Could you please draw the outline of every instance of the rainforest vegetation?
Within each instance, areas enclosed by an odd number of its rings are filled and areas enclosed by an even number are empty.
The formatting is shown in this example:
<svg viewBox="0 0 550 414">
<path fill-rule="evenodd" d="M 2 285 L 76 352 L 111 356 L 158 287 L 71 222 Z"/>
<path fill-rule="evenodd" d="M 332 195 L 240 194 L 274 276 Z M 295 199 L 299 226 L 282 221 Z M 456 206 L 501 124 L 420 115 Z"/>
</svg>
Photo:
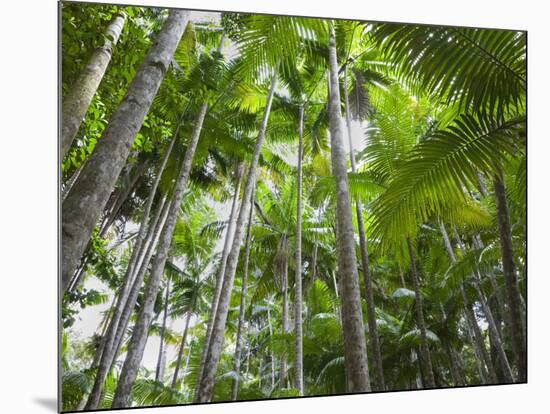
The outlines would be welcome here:
<svg viewBox="0 0 550 414">
<path fill-rule="evenodd" d="M 526 382 L 526 33 L 514 31 L 115 6 L 65 3 L 61 4 L 60 144 L 61 216 L 61 374 L 63 411 L 129 407 Z"/>
</svg>

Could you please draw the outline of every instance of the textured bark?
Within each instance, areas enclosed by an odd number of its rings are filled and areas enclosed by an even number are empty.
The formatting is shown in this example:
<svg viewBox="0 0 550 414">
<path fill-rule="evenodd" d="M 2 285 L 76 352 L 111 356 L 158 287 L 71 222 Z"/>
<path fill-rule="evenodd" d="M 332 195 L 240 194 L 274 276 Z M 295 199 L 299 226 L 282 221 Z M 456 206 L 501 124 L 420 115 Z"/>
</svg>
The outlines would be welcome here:
<svg viewBox="0 0 550 414">
<path fill-rule="evenodd" d="M 427 330 L 424 317 L 423 302 L 422 296 L 420 288 L 420 283 L 416 267 L 412 244 L 410 237 L 407 237 L 407 244 L 411 265 L 411 272 L 415 294 L 415 307 L 418 327 L 420 330 L 421 336 L 420 353 L 425 381 L 425 385 L 429 388 L 433 388 L 436 386 L 434 376 L 430 352 L 427 337 Z"/>
<path fill-rule="evenodd" d="M 166 351 L 164 341 L 164 337 L 166 328 L 168 312 L 168 304 L 170 292 L 170 280 L 171 279 L 167 278 L 166 287 L 163 318 L 161 327 L 160 338 L 159 353 L 155 375 L 155 381 L 162 381 L 164 374 L 165 363 Z"/>
<path fill-rule="evenodd" d="M 304 396 L 303 369 L 303 336 L 302 293 L 302 182 L 303 142 L 304 110 L 304 106 L 301 104 L 299 112 L 299 121 L 298 134 L 299 138 L 298 153 L 297 180 L 297 206 L 295 246 L 295 307 L 294 311 L 295 353 L 294 364 L 295 384 L 300 396 Z"/>
<path fill-rule="evenodd" d="M 512 237 L 509 213 L 505 190 L 501 177 L 494 178 L 494 188 L 496 200 L 498 225 L 499 225 L 500 241 L 502 253 L 502 261 L 506 292 L 508 303 L 510 324 L 509 329 L 513 351 L 515 356 L 515 361 L 518 374 L 518 382 L 527 382 L 527 354 L 523 315 L 521 310 L 522 304 L 522 298 L 519 290 L 512 243 Z"/>
<path fill-rule="evenodd" d="M 250 252 L 251 246 L 251 239 L 252 235 L 251 230 L 254 209 L 250 208 L 245 246 L 245 254 L 243 268 L 242 282 L 240 303 L 236 339 L 236 345 L 234 357 L 233 371 L 236 372 L 232 382 L 232 392 L 231 397 L 232 401 L 237 400 L 239 384 L 239 380 L 241 367 L 241 363 L 242 333 L 246 308 L 246 300 L 248 277 Z M 252 195 L 251 206 L 254 202 L 254 192 Z"/>
<path fill-rule="evenodd" d="M 94 95 L 103 77 L 107 67 L 111 59 L 113 49 L 119 38 L 126 20 L 126 14 L 115 14 L 108 26 L 103 34 L 104 40 L 103 46 L 96 48 L 92 55 L 68 93 L 62 100 L 61 145 L 60 159 L 62 160 L 68 152 L 83 120 Z"/>
<path fill-rule="evenodd" d="M 385 384 L 381 352 L 376 321 L 376 316 L 372 283 L 372 277 L 370 271 L 367 241 L 364 224 L 362 203 L 358 200 L 356 202 L 356 210 L 361 256 L 361 263 L 364 277 L 365 293 L 365 299 L 367 307 L 367 313 L 369 340 L 372 353 L 372 360 L 374 365 L 375 379 L 375 389 L 381 391 L 385 390 Z M 350 154 L 351 168 L 354 173 L 356 172 L 356 162 L 352 139 L 351 118 L 349 103 L 347 79 L 347 72 L 348 64 L 344 69 L 344 89 L 345 106 L 346 122 Z"/>
<path fill-rule="evenodd" d="M 127 158 L 134 140 L 151 105 L 187 23 L 190 11 L 172 10 L 157 38 L 137 72 L 125 96 L 110 121 L 103 134 L 63 204 L 62 213 L 62 293 L 66 291 L 68 283 L 75 270 L 89 240 L 93 229 L 96 224 Z"/>
<path fill-rule="evenodd" d="M 147 340 L 148 332 L 153 313 L 154 304 L 170 247 L 180 207 L 190 174 L 194 155 L 208 106 L 206 103 L 200 107 L 185 154 L 180 174 L 177 180 L 171 205 L 155 256 L 148 282 L 145 288 L 144 300 L 133 329 L 133 334 L 129 344 L 127 355 L 123 365 L 111 408 L 122 408 L 128 405 L 132 388 L 136 378 L 138 369 L 142 359 Z"/>
<path fill-rule="evenodd" d="M 219 267 L 216 277 L 216 282 L 213 299 L 206 330 L 204 345 L 201 356 L 201 360 L 197 384 L 203 376 L 205 362 L 209 347 L 211 336 L 213 326 L 220 296 L 227 263 L 227 260 L 232 243 L 234 234 L 234 229 L 237 213 L 238 201 L 241 184 L 242 166 L 238 166 L 236 173 L 235 183 L 235 187 L 227 229 Z M 198 386 L 195 391 L 195 399 L 198 391 Z"/>
<path fill-rule="evenodd" d="M 178 356 L 174 372 L 172 381 L 171 386 L 174 390 L 176 388 L 178 376 L 184 349 L 191 317 L 192 314 L 190 310 L 187 315 L 187 316 L 183 333 L 182 338 L 178 352 Z M 193 301 L 194 303 L 194 298 Z M 190 349 L 189 352 L 190 354 Z"/>
<path fill-rule="evenodd" d="M 231 249 L 228 259 L 219 302 L 213 325 L 211 337 L 204 366 L 203 374 L 197 384 L 198 389 L 195 400 L 197 402 L 207 402 L 211 400 L 214 384 L 216 371 L 219 361 L 223 344 L 225 327 L 226 323 L 230 297 L 233 286 L 235 273 L 241 244 L 244 236 L 244 226 L 250 206 L 250 199 L 256 180 L 256 172 L 260 154 L 264 139 L 277 79 L 277 69 L 275 69 L 272 76 L 270 89 L 268 94 L 261 125 L 259 130 L 253 155 L 248 172 L 242 203 L 238 217 Z"/>
<path fill-rule="evenodd" d="M 63 185 L 62 191 L 61 192 L 62 202 L 63 202 L 69 193 L 73 185 L 76 181 L 77 180 L 84 165 L 84 162 L 71 176 Z"/>
<path fill-rule="evenodd" d="M 367 392 L 371 390 L 365 339 L 365 331 L 363 322 L 357 266 L 355 252 L 355 246 L 346 162 L 343 138 L 342 123 L 340 107 L 340 91 L 334 26 L 331 22 L 329 40 L 329 72 L 330 76 L 329 119 L 331 142 L 331 148 L 332 170 L 336 180 L 337 249 L 338 261 L 338 267 L 341 283 L 341 296 L 344 345 L 344 352 L 347 392 Z"/>
</svg>

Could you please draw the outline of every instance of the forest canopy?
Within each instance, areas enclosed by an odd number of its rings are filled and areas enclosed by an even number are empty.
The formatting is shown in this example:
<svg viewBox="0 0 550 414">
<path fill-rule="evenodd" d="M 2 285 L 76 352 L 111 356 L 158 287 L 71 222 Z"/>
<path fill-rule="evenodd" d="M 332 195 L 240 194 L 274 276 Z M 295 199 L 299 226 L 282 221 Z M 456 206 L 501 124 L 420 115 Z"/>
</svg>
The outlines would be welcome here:
<svg viewBox="0 0 550 414">
<path fill-rule="evenodd" d="M 61 7 L 60 149 L 61 211 L 61 409 L 67 411 L 133 407 L 526 382 L 526 77 L 526 33 L 518 31 L 154 8 L 62 2 Z"/>
</svg>

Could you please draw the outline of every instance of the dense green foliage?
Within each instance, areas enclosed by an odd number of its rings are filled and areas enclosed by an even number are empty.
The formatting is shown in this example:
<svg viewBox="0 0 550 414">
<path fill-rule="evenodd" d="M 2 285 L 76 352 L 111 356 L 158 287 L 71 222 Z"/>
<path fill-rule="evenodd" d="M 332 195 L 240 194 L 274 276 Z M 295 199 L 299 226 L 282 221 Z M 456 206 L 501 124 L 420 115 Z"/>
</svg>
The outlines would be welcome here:
<svg viewBox="0 0 550 414">
<path fill-rule="evenodd" d="M 243 241 L 228 311 L 224 340 L 212 401 L 231 401 L 233 385 L 238 382 L 237 400 L 299 396 L 294 379 L 294 318 L 303 319 L 303 363 L 304 395 L 338 394 L 347 392 L 336 221 L 336 182 L 332 173 L 327 90 L 328 27 L 334 23 L 340 76 L 346 80 L 350 103 L 339 102 L 343 112 L 349 110 L 357 171 L 348 173 L 352 209 L 361 206 L 368 245 L 368 270 L 362 267 L 358 217 L 353 215 L 369 369 L 374 370 L 363 278 L 366 270 L 370 271 L 385 390 L 429 388 L 428 368 L 437 387 L 511 382 L 505 371 L 508 363 L 513 383 L 526 380 L 521 363 L 526 354 L 515 338 L 525 338 L 526 230 L 526 34 L 512 31 L 387 24 L 223 13 L 205 13 L 192 16 L 151 106 L 71 284 L 62 301 L 62 401 L 64 410 L 82 409 L 94 382 L 101 344 L 123 284 L 149 197 L 153 197 L 152 216 L 172 195 L 201 104 L 209 105 L 194 158 L 190 179 L 181 206 L 149 330 L 148 355 L 157 353 L 159 358 L 144 357 L 131 395 L 131 406 L 193 403 L 201 367 L 201 356 L 213 303 L 233 197 L 239 209 L 254 146 L 270 85 L 271 70 L 278 68 L 276 88 L 254 190 L 248 267 Z M 119 104 L 166 17 L 166 10 L 125 7 L 127 20 L 108 67 L 68 155 L 61 162 L 63 198 L 66 196 Z M 101 31 L 119 7 L 72 3 L 62 5 L 62 95 L 66 94 L 94 49 L 103 42 Z M 300 108 L 304 111 L 301 228 L 302 315 L 295 315 L 297 169 Z M 111 407 L 130 337 L 146 293 L 141 290 L 117 357 L 105 381 L 100 408 Z M 237 340 L 242 343 L 239 372 L 235 371 L 234 357 Z M 497 200 L 499 184 L 505 185 L 506 212 Z M 240 309 L 244 273 L 248 274 L 244 309 Z M 240 311 L 245 315 L 242 330 L 237 330 Z M 157 175 L 161 174 L 157 193 L 152 193 Z M 433 369 L 426 366 L 426 347 Z M 521 303 L 518 320 L 514 299 Z M 503 246 L 510 241 L 513 255 Z M 83 338 L 81 330 L 95 332 Z M 166 167 L 161 163 L 168 150 Z M 501 218 L 508 217 L 508 230 Z"/>
</svg>

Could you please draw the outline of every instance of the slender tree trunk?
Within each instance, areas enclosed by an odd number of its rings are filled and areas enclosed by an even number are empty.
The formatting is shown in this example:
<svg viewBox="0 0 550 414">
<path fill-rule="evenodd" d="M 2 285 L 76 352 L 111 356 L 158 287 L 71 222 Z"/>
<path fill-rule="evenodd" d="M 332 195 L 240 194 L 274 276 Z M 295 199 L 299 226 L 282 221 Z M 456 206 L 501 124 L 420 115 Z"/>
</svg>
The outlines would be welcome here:
<svg viewBox="0 0 550 414">
<path fill-rule="evenodd" d="M 295 262 L 295 307 L 294 311 L 295 317 L 294 323 L 295 339 L 295 355 L 294 364 L 295 382 L 300 396 L 304 396 L 303 369 L 303 337 L 302 292 L 302 183 L 303 143 L 304 105 L 302 104 L 299 111 L 299 121 L 298 134 L 299 138 L 298 153 L 297 184 L 297 211 L 295 245 L 296 243 Z"/>
<path fill-rule="evenodd" d="M 242 203 L 239 213 L 231 249 L 228 259 L 220 297 L 215 317 L 207 356 L 204 367 L 203 374 L 197 384 L 198 390 L 195 400 L 197 402 L 207 402 L 211 400 L 214 384 L 216 371 L 221 354 L 224 337 L 224 333 L 229 307 L 229 302 L 241 245 L 244 234 L 244 224 L 248 215 L 248 209 L 251 208 L 249 201 L 256 182 L 256 171 L 264 139 L 277 79 L 277 68 L 275 68 L 272 76 L 270 89 L 268 94 L 262 122 L 259 130 L 253 155 L 248 172 Z"/>
<path fill-rule="evenodd" d="M 275 384 L 275 360 L 274 355 L 272 350 L 271 352 L 270 358 L 271 362 L 271 386 L 270 391 L 274 390 Z M 270 307 L 268 307 L 267 312 L 268 327 L 270 338 L 274 337 L 273 336 L 273 331 L 271 321 L 270 311 Z"/>
<path fill-rule="evenodd" d="M 420 283 L 416 267 L 412 244 L 410 237 L 407 237 L 407 244 L 411 265 L 411 273 L 412 275 L 416 301 L 415 306 L 417 317 L 417 322 L 421 335 L 420 354 L 424 371 L 425 385 L 429 388 L 433 388 L 436 386 L 434 376 L 429 345 L 427 339 L 427 330 L 424 317 L 423 302 L 422 296 L 420 288 Z"/>
<path fill-rule="evenodd" d="M 127 291 L 132 284 L 134 268 L 136 262 L 142 253 L 140 248 L 141 244 L 139 237 L 134 246 L 129 264 L 124 279 L 124 284 L 120 290 L 110 323 L 103 342 L 103 349 L 100 360 L 93 387 L 86 405 L 86 409 L 93 409 L 97 408 L 101 399 L 103 383 L 116 356 L 117 342 L 117 332 L 120 328 L 120 323 L 123 318 L 125 309 L 128 305 L 129 297 L 132 293 Z M 165 203 L 164 197 L 159 204 L 157 211 L 153 220 L 153 228 L 155 227 Z M 146 209 L 140 230 L 147 228 L 147 216 L 150 212 L 150 204 Z M 148 200 L 152 200 L 155 192 L 151 192 Z M 141 287 L 141 280 L 139 284 Z"/>
<path fill-rule="evenodd" d="M 85 116 L 89 106 L 103 77 L 111 58 L 113 49 L 119 38 L 126 20 L 126 15 L 123 13 L 116 13 L 103 34 L 104 43 L 103 46 L 96 48 L 91 57 L 68 93 L 63 99 L 62 110 L 61 137 L 61 150 L 60 157 L 61 161 L 65 157 L 69 150 L 80 126 Z"/>
<path fill-rule="evenodd" d="M 288 332 L 288 259 L 288 253 L 287 242 L 288 240 L 286 235 L 283 235 L 281 241 L 280 253 L 282 256 L 282 261 L 278 270 L 281 272 L 281 285 L 282 307 L 282 313 L 281 330 L 284 338 Z M 279 388 L 282 389 L 286 387 L 286 353 L 283 354 L 280 359 L 279 370 Z"/>
<path fill-rule="evenodd" d="M 443 346 L 448 357 L 449 361 L 449 365 L 451 376 L 454 386 L 461 386 L 465 384 L 460 373 L 459 364 L 457 361 L 456 352 L 450 341 L 444 341 Z M 444 323 L 447 325 L 447 314 L 445 311 L 443 304 L 439 301 L 439 305 Z"/>
<path fill-rule="evenodd" d="M 494 318 L 491 310 L 486 300 L 480 285 L 479 274 L 474 274 L 474 286 L 481 304 L 482 309 L 485 314 L 487 320 L 489 333 L 492 343 L 495 347 L 499 356 L 498 360 L 505 378 L 505 382 L 510 383 L 514 381 L 512 371 L 507 358 L 497 325 Z"/>
<path fill-rule="evenodd" d="M 247 339 L 247 349 L 246 366 L 245 375 L 248 375 L 250 368 L 251 347 L 250 333 L 251 325 L 249 322 L 247 325 L 246 341 Z"/>
<path fill-rule="evenodd" d="M 164 338 L 166 327 L 168 312 L 168 304 L 170 292 L 170 280 L 171 279 L 167 278 L 163 318 L 160 335 L 159 355 L 158 357 L 157 366 L 155 376 L 155 381 L 162 381 L 164 374 L 165 358 L 166 352 L 164 344 Z"/>
<path fill-rule="evenodd" d="M 497 216 L 499 228 L 502 257 L 503 271 L 508 302 L 510 324 L 509 330 L 512 341 L 512 347 L 516 360 L 516 365 L 518 372 L 518 382 L 527 382 L 527 359 L 526 340 L 524 332 L 524 322 L 521 309 L 521 295 L 519 289 L 513 251 L 511 226 L 505 189 L 501 175 L 494 178 L 494 187 L 497 209 Z"/>
<path fill-rule="evenodd" d="M 114 310 L 105 338 L 102 352 L 94 382 L 86 407 L 87 410 L 93 410 L 97 408 L 101 399 L 103 384 L 111 366 L 116 358 L 118 351 L 118 342 L 117 333 L 121 328 L 121 326 L 124 322 L 124 311 L 128 303 L 124 304 L 120 296 L 125 292 L 121 291 L 117 300 L 117 304 Z M 155 225 L 164 206 L 159 205 L 154 219 Z M 131 293 L 127 301 L 131 301 Z M 137 283 L 134 280 L 134 285 Z"/>
<path fill-rule="evenodd" d="M 406 284 L 403 271 L 402 270 L 400 266 L 399 267 L 399 274 L 402 288 L 406 288 Z"/>
<path fill-rule="evenodd" d="M 347 392 L 367 392 L 371 391 L 365 337 L 365 332 L 362 313 L 355 249 L 354 233 L 352 223 L 350 196 L 341 121 L 340 101 L 340 93 L 334 25 L 331 21 L 329 40 L 329 62 L 330 84 L 329 115 L 332 168 L 336 181 L 337 240 L 338 270 L 340 274 L 341 286 L 345 368 L 346 374 Z"/>
<path fill-rule="evenodd" d="M 185 378 L 188 372 L 189 364 L 192 353 L 193 344 L 194 343 L 190 342 L 189 347 L 187 353 L 186 360 L 183 372 L 183 377 Z"/>
<path fill-rule="evenodd" d="M 385 385 L 382 359 L 376 321 L 376 316 L 373 293 L 372 282 L 372 277 L 370 272 L 367 242 L 365 231 L 363 215 L 363 207 L 361 202 L 357 199 L 356 204 L 356 209 L 361 256 L 361 262 L 363 271 L 365 290 L 365 299 L 367 306 L 367 312 L 369 339 L 374 366 L 376 390 L 384 391 Z M 348 65 L 346 65 L 344 71 L 344 83 L 345 111 L 352 173 L 357 171 L 352 137 L 351 118 L 349 103 L 347 79 L 347 73 Z"/>
<path fill-rule="evenodd" d="M 236 172 L 235 187 L 227 229 L 219 267 L 216 277 L 216 282 L 212 304 L 207 324 L 207 328 L 205 336 L 205 340 L 201 356 L 201 360 L 198 379 L 202 378 L 206 359 L 209 347 L 212 331 L 222 287 L 228 258 L 234 235 L 235 220 L 236 220 L 238 205 L 238 201 L 241 185 L 242 166 L 239 165 Z M 195 391 L 195 399 L 196 399 L 199 387 L 197 387 Z"/>
<path fill-rule="evenodd" d="M 493 364 L 489 357 L 474 313 L 472 309 L 463 284 L 461 284 L 461 291 L 465 308 L 466 308 L 466 315 L 471 327 L 474 331 L 474 338 L 478 356 L 481 356 L 487 365 L 488 374 L 491 380 L 496 380 L 496 377 Z M 456 263 L 456 258 L 447 232 L 444 223 L 439 219 L 440 230 L 447 253 L 452 263 Z M 458 234 L 455 230 L 455 234 L 460 248 L 464 250 L 464 247 L 460 241 Z"/>
<path fill-rule="evenodd" d="M 481 282 L 478 270 L 475 270 L 473 276 L 473 280 L 475 289 L 482 308 L 487 320 L 489 333 L 492 341 L 496 347 L 498 352 L 500 365 L 506 379 L 506 382 L 513 382 L 513 375 L 506 355 L 504 349 L 501 338 L 499 333 L 499 329 L 494 319 L 490 308 L 488 305 L 481 287 Z M 450 242 L 443 223 L 440 223 L 441 231 L 446 245 L 451 243 Z M 458 247 L 464 252 L 466 248 L 456 233 L 457 241 Z M 457 262 L 454 253 L 451 257 L 452 263 Z"/>
<path fill-rule="evenodd" d="M 249 261 L 251 245 L 251 238 L 252 236 L 251 229 L 253 218 L 253 213 L 254 209 L 250 207 L 245 248 L 245 254 L 243 266 L 243 270 L 240 305 L 236 339 L 236 347 L 235 349 L 233 371 L 236 372 L 232 382 L 232 395 L 231 397 L 232 401 L 237 400 L 239 385 L 241 363 L 242 333 L 244 322 L 246 307 L 246 300 L 249 265 Z M 251 206 L 254 202 L 254 192 L 252 195 Z"/>
<path fill-rule="evenodd" d="M 190 11 L 173 9 L 132 82 L 125 97 L 112 117 L 102 136 L 64 202 L 62 210 L 62 294 L 66 291 L 69 282 L 80 260 L 94 228 L 128 156 L 135 137 L 139 130 L 155 96 L 188 21 Z"/>
<path fill-rule="evenodd" d="M 461 285 L 461 292 L 465 306 L 466 315 L 469 325 L 473 332 L 473 338 L 477 351 L 476 353 L 485 364 L 487 371 L 487 378 L 490 383 L 494 384 L 498 383 L 495 369 L 486 347 L 484 338 L 476 318 L 475 313 L 469 300 L 465 289 L 463 285 Z"/>
<path fill-rule="evenodd" d="M 465 312 L 466 329 L 469 341 L 474 352 L 476 365 L 478 370 L 479 376 L 482 384 L 490 384 L 489 375 L 487 369 L 484 363 L 484 358 L 480 348 L 477 343 L 470 318 L 467 314 L 467 309 Z"/>
<path fill-rule="evenodd" d="M 155 221 L 147 240 L 143 248 L 143 252 L 136 267 L 137 271 L 133 284 L 117 328 L 114 344 L 114 351 L 111 366 L 114 364 L 124 341 L 124 337 L 128 327 L 130 318 L 134 310 L 137 300 L 141 288 L 155 249 L 156 247 L 169 212 L 171 201 L 167 201 L 165 196 L 163 208 L 160 217 L 155 217 Z"/>
<path fill-rule="evenodd" d="M 103 218 L 101 221 L 99 237 L 104 238 L 118 216 L 121 208 L 138 185 L 140 181 L 143 177 L 147 169 L 147 161 L 138 161 L 134 169 L 130 171 L 128 179 L 126 184 L 123 179 L 122 186 L 121 190 L 115 189 L 116 196 L 112 205 L 109 209 L 104 212 Z"/>
<path fill-rule="evenodd" d="M 107 352 L 102 356 L 92 391 L 89 398 L 86 408 L 92 410 L 98 407 L 101 396 L 101 391 L 109 369 L 112 365 L 116 357 L 116 350 L 119 346 L 117 339 L 117 334 L 120 330 L 120 324 L 124 327 L 123 333 L 125 332 L 127 321 L 121 324 L 120 321 L 125 321 L 124 316 L 125 309 L 131 308 L 130 315 L 134 307 L 143 279 L 139 277 L 139 270 L 138 276 L 134 277 L 136 273 L 136 269 L 140 269 L 139 263 L 146 251 L 145 246 L 148 233 L 150 238 L 154 239 L 156 225 L 163 211 L 166 201 L 166 197 L 163 197 L 160 203 L 155 216 L 152 220 L 151 232 L 149 232 L 149 217 L 153 203 L 161 178 L 178 135 L 179 123 L 173 137 L 165 153 L 152 187 L 144 209 L 143 217 L 125 275 L 124 279 L 124 283 L 121 289 L 118 300 L 109 328 L 105 344 Z"/>
<path fill-rule="evenodd" d="M 143 159 L 136 162 L 127 162 L 117 179 L 115 187 L 111 193 L 101 215 L 101 219 L 98 226 L 99 230 L 99 236 L 104 237 L 112 224 L 115 220 L 120 208 L 135 187 L 139 179 L 142 177 L 146 170 L 145 162 Z M 136 159 L 138 154 L 134 151 L 128 158 Z M 89 250 L 87 247 L 85 251 Z"/>
<path fill-rule="evenodd" d="M 129 402 L 131 390 L 137 376 L 137 372 L 142 359 L 147 339 L 149 327 L 152 317 L 154 304 L 165 265 L 167 256 L 171 243 L 180 207 L 190 174 L 194 155 L 200 135 L 208 104 L 204 103 L 200 108 L 184 158 L 181 172 L 177 180 L 172 202 L 156 253 L 149 279 L 145 289 L 144 302 L 141 308 L 135 325 L 125 361 L 123 365 L 111 408 L 119 408 L 126 407 Z"/>
<path fill-rule="evenodd" d="M 129 171 L 124 181 L 132 180 L 128 184 L 124 185 L 123 189 L 115 189 L 111 195 L 110 200 L 113 199 L 112 204 L 108 203 L 109 208 L 105 208 L 104 216 L 99 227 L 99 237 L 104 238 L 115 220 L 120 209 L 146 170 L 146 163 L 140 161 L 135 167 Z M 89 240 L 84 250 L 84 254 L 75 273 L 71 279 L 67 288 L 67 291 L 71 292 L 76 290 L 82 282 L 82 279 L 86 272 L 87 264 L 89 260 L 88 252 L 91 244 L 91 240 Z"/>
<path fill-rule="evenodd" d="M 500 320 L 499 329 L 502 324 L 502 319 L 508 327 L 510 326 L 510 322 L 508 313 L 505 304 L 505 300 L 501 289 L 498 284 L 494 271 L 491 269 L 486 273 L 489 278 L 496 302 L 498 309 L 498 314 L 501 316 L 495 319 Z M 484 245 L 478 233 L 472 239 L 473 246 L 478 249 L 482 249 Z M 460 238 L 456 226 L 453 226 L 454 233 L 456 238 Z M 491 306 L 492 310 L 496 307 Z"/>
<path fill-rule="evenodd" d="M 192 314 L 190 310 L 187 315 L 187 316 L 183 333 L 182 338 L 178 352 L 178 356 L 175 368 L 171 386 L 174 389 L 176 389 L 176 386 L 180 367 L 186 340 L 191 316 Z"/>
</svg>

